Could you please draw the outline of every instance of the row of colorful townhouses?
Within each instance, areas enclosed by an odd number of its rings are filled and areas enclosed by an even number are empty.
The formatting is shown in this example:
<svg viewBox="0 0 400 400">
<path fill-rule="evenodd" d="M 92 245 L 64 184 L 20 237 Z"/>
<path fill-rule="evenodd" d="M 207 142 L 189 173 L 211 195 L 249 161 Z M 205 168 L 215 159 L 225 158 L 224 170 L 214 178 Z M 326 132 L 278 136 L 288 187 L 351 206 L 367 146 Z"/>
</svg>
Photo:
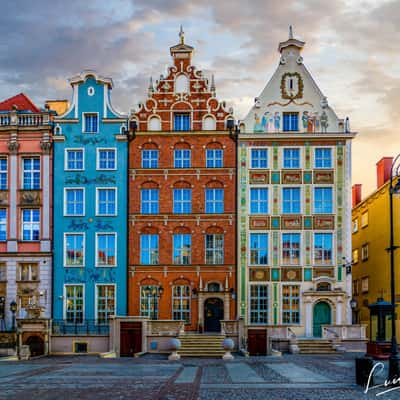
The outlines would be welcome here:
<svg viewBox="0 0 400 400">
<path fill-rule="evenodd" d="M 333 338 L 350 347 L 365 337 L 362 325 L 351 325 L 351 271 L 346 270 L 344 260 L 351 260 L 351 142 L 356 133 L 350 132 L 348 119 L 338 118 L 303 63 L 302 50 L 305 43 L 294 38 L 291 29 L 288 40 L 279 43 L 280 58 L 277 69 L 243 120 L 235 120 L 232 110 L 216 98 L 215 76 L 207 77 L 192 65 L 193 47 L 187 45 L 181 29 L 179 43 L 169 49 L 173 60 L 166 74 L 150 82 L 146 99 L 129 115 L 121 114 L 111 106 L 112 80 L 89 70 L 71 78 L 72 101 L 61 100 L 47 101 L 45 109 L 39 109 L 23 93 L 0 103 L 0 320 L 4 330 L 17 323 L 20 345 L 30 344 L 33 352 L 71 353 L 76 352 L 100 353 L 110 351 L 123 356 L 145 351 L 167 351 L 169 338 L 205 332 L 233 337 L 236 346 L 258 355 L 266 351 L 266 333 L 276 349 L 297 351 L 302 339 Z M 33 330 L 34 320 L 50 320 Z M 30 328 L 24 331 L 24 320 L 30 320 Z"/>
</svg>

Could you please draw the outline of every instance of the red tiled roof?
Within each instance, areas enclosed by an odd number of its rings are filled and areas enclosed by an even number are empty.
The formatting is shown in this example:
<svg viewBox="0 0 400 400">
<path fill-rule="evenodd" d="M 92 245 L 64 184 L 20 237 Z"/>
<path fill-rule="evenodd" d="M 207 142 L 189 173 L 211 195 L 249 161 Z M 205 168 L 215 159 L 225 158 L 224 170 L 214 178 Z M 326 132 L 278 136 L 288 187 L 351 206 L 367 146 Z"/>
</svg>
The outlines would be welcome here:
<svg viewBox="0 0 400 400">
<path fill-rule="evenodd" d="M 40 112 L 40 110 L 23 92 L 1 102 L 0 103 L 0 111 L 10 111 L 12 110 L 14 105 L 16 105 L 18 110 L 23 111 Z"/>
</svg>

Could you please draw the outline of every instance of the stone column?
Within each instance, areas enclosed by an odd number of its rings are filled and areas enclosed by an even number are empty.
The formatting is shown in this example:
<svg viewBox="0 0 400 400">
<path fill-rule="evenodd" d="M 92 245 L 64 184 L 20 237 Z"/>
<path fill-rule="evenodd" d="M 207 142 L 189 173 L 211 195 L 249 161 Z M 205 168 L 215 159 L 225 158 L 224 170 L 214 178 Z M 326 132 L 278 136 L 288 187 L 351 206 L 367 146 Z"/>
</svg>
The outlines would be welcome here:
<svg viewBox="0 0 400 400">
<path fill-rule="evenodd" d="M 203 318 L 204 312 L 204 297 L 203 299 L 204 294 L 203 293 L 199 291 L 198 294 L 198 325 L 202 325 L 202 326 L 204 330 L 204 322 Z"/>
<path fill-rule="evenodd" d="M 342 317 L 343 303 L 343 299 L 341 298 L 337 298 L 336 311 L 336 325 L 342 325 Z"/>
<path fill-rule="evenodd" d="M 225 292 L 224 295 L 224 320 L 229 320 L 230 318 L 230 294 L 229 292 Z"/>
<path fill-rule="evenodd" d="M 51 252 L 50 233 L 50 154 L 51 142 L 42 142 L 41 145 L 43 151 L 42 160 L 42 204 L 41 227 L 42 234 L 40 246 L 43 252 Z"/>
<path fill-rule="evenodd" d="M 305 299 L 305 336 L 307 337 L 311 337 L 313 336 L 312 323 L 312 306 L 311 299 Z"/>
<path fill-rule="evenodd" d="M 16 133 L 11 133 L 11 139 L 8 145 L 10 151 L 9 162 L 9 173 L 10 177 L 9 182 L 9 222 L 10 220 L 9 227 L 7 246 L 7 252 L 17 252 L 17 224 L 19 220 L 17 217 L 17 199 L 18 177 L 18 169 L 17 154 L 19 145 L 16 140 Z"/>
<path fill-rule="evenodd" d="M 6 295 L 5 312 L 6 316 L 5 317 L 6 323 L 8 328 L 11 328 L 12 324 L 12 314 L 10 311 L 10 303 L 13 301 L 17 301 L 17 288 L 16 284 L 17 276 L 17 263 L 16 259 L 10 259 L 6 261 L 7 286 Z M 18 317 L 18 310 L 15 316 Z"/>
</svg>

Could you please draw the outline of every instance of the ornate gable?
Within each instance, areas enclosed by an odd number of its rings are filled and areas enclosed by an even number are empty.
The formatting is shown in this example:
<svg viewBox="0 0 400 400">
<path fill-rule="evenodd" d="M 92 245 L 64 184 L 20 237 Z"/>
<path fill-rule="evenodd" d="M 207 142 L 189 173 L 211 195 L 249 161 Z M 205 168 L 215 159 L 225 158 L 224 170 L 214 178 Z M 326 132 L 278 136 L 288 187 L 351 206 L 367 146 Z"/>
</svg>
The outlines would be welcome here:
<svg viewBox="0 0 400 400">
<path fill-rule="evenodd" d="M 193 47 L 186 45 L 184 41 L 184 33 L 181 27 L 180 38 L 180 43 L 170 48 L 173 64 L 169 67 L 167 76 L 162 76 L 154 83 L 151 77 L 148 92 L 148 97 L 146 101 L 139 104 L 139 110 L 130 118 L 138 120 L 138 131 L 170 131 L 179 130 L 174 127 L 174 114 L 184 114 L 190 117 L 190 130 L 194 131 L 205 130 L 225 130 L 225 121 L 233 114 L 232 110 L 226 110 L 225 102 L 220 102 L 216 97 L 216 91 L 213 75 L 210 81 L 190 63 L 194 51 Z"/>
</svg>

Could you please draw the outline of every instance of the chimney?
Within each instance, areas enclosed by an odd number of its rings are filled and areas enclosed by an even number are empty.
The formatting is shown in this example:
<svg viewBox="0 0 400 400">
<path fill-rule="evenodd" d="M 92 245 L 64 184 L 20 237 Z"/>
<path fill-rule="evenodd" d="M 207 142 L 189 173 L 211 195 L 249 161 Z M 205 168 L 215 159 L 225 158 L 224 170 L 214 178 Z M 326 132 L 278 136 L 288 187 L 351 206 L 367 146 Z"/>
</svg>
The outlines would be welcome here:
<svg viewBox="0 0 400 400">
<path fill-rule="evenodd" d="M 362 197 L 362 185 L 360 184 L 354 184 L 352 187 L 352 208 L 353 208 L 358 205 L 361 201 Z"/>
<path fill-rule="evenodd" d="M 393 157 L 384 157 L 379 161 L 378 161 L 376 165 L 377 167 L 377 188 L 378 188 L 385 184 L 390 178 L 393 159 Z"/>
</svg>

